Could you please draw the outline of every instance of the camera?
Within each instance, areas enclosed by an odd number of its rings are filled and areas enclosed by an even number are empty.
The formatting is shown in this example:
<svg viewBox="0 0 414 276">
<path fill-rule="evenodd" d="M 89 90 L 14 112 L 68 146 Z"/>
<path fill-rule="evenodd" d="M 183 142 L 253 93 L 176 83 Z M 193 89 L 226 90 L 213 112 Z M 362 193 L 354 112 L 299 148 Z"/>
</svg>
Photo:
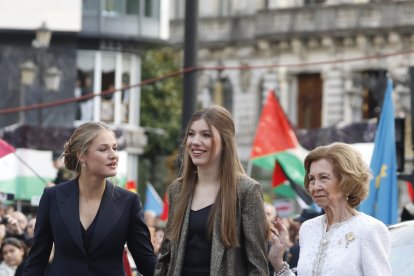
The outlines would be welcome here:
<svg viewBox="0 0 414 276">
<path fill-rule="evenodd" d="M 8 220 L 9 221 L 7 217 L 4 216 L 2 217 L 1 218 L 0 224 L 6 224 L 4 225 L 8 224 Z"/>
</svg>

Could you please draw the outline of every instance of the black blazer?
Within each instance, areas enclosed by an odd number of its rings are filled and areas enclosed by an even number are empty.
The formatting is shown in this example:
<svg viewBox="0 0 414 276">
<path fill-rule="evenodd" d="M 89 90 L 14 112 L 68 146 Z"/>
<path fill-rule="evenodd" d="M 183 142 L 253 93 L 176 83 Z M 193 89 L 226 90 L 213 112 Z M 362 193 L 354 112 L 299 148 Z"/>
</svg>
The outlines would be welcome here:
<svg viewBox="0 0 414 276">
<path fill-rule="evenodd" d="M 137 266 L 138 271 L 144 275 L 153 275 L 157 259 L 152 246 L 149 231 L 143 220 L 143 209 L 138 195 L 118 187 L 107 181 L 91 243 L 89 247 L 89 254 L 85 250 L 81 233 L 81 226 L 79 212 L 79 188 L 77 178 L 70 181 L 45 189 L 41 198 L 36 220 L 34 241 L 28 257 L 23 275 L 30 276 L 50 275 L 57 276 L 84 276 L 88 275 L 111 276 L 125 275 L 122 256 L 125 243 L 127 244 Z M 56 246 L 53 260 L 46 271 L 53 242 Z"/>
</svg>

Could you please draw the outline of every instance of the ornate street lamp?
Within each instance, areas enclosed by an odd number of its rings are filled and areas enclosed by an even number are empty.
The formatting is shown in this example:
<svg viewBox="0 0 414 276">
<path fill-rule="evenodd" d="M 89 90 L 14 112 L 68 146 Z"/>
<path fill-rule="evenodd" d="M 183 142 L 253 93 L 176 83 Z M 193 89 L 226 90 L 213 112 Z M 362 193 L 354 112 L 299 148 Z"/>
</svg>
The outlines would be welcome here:
<svg viewBox="0 0 414 276">
<path fill-rule="evenodd" d="M 61 71 L 59 70 L 55 67 L 52 67 L 48 69 L 45 74 L 45 85 L 46 89 L 51 91 L 56 92 L 60 89 L 59 88 L 61 77 Z"/>
<path fill-rule="evenodd" d="M 36 32 L 36 37 L 32 42 L 32 46 L 36 52 L 35 64 L 31 61 L 25 62 L 20 66 L 21 74 L 21 80 L 22 88 L 20 100 L 21 107 L 26 105 L 25 92 L 24 86 L 32 86 L 37 78 L 39 87 L 37 91 L 38 102 L 41 104 L 43 101 L 42 90 L 57 92 L 59 89 L 62 73 L 57 67 L 48 67 L 47 53 L 47 49 L 50 45 L 52 33 L 50 29 L 48 29 L 45 22 L 43 22 L 40 28 Z M 42 110 L 38 108 L 38 122 L 40 126 L 42 123 Z M 20 115 L 21 119 L 21 123 L 25 123 L 25 116 L 23 110 Z"/>
<path fill-rule="evenodd" d="M 52 33 L 50 29 L 48 29 L 46 24 L 44 21 L 41 26 L 36 32 L 36 38 L 32 43 L 32 45 L 36 48 L 47 48 L 49 47 Z"/>
<path fill-rule="evenodd" d="M 35 78 L 37 70 L 37 68 L 33 62 L 31 61 L 27 61 L 20 66 L 21 76 L 21 82 L 22 84 L 27 86 L 32 84 Z"/>
</svg>

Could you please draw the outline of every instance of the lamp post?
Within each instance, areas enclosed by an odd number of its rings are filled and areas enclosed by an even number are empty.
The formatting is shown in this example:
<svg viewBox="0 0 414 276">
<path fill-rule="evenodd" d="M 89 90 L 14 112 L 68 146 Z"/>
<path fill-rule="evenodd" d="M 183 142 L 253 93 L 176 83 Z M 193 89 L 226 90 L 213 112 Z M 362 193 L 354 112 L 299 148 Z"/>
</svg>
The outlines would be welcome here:
<svg viewBox="0 0 414 276">
<path fill-rule="evenodd" d="M 48 64 L 47 59 L 47 50 L 50 44 L 52 33 L 47 27 L 44 22 L 36 32 L 36 37 L 32 42 L 32 47 L 35 49 L 36 55 L 35 63 L 28 61 L 24 63 L 20 66 L 21 74 L 21 82 L 22 88 L 20 100 L 21 106 L 26 106 L 26 101 L 25 92 L 23 87 L 33 85 L 38 77 L 39 88 L 38 91 L 38 102 L 40 105 L 43 101 L 43 89 L 50 91 L 57 92 L 59 88 L 62 72 L 55 67 L 46 68 Z M 42 116 L 42 109 L 38 109 L 38 125 L 42 125 L 43 121 Z M 25 122 L 24 112 L 22 110 L 20 117 L 21 123 Z"/>
</svg>

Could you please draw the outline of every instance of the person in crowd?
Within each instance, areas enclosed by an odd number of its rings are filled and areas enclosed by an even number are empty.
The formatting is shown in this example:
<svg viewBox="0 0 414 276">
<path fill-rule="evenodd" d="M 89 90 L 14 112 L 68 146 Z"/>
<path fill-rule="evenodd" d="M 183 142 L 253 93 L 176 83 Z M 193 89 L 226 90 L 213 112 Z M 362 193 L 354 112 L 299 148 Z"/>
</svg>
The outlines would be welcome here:
<svg viewBox="0 0 414 276">
<path fill-rule="evenodd" d="M 150 227 L 155 227 L 157 225 L 158 219 L 156 212 L 152 210 L 145 210 L 144 213 L 144 220 L 147 226 Z"/>
<path fill-rule="evenodd" d="M 185 133 L 182 145 L 183 149 L 182 171 L 179 178 L 168 187 L 168 196 L 170 205 L 167 226 L 155 275 L 216 275 L 268 275 L 267 250 L 267 240 L 269 228 L 263 206 L 263 199 L 261 187 L 257 182 L 246 175 L 238 157 L 235 140 L 235 126 L 230 114 L 225 108 L 218 106 L 212 106 L 195 113 L 189 123 Z"/>
<path fill-rule="evenodd" d="M 15 206 L 11 205 L 8 205 L 5 210 L 5 213 L 6 215 L 11 214 L 16 211 L 16 210 Z"/>
<path fill-rule="evenodd" d="M 124 275 L 123 260 L 123 250 L 126 242 L 138 267 L 139 272 L 144 275 L 153 275 L 157 259 L 150 241 L 149 231 L 143 220 L 143 209 L 138 195 L 114 185 L 106 178 L 116 176 L 119 157 L 116 138 L 113 132 L 104 124 L 97 122 L 87 122 L 78 127 L 64 146 L 64 154 L 65 166 L 77 173 L 77 177 L 70 181 L 45 189 L 41 198 L 36 218 L 35 233 L 32 246 L 25 267 L 23 275 L 28 276 L 44 275 L 52 248 L 54 243 L 54 256 L 52 262 L 48 267 L 47 275 L 71 276 L 76 275 L 111 275 L 115 276 Z"/>
<path fill-rule="evenodd" d="M 16 211 L 11 214 L 11 216 L 15 219 L 16 219 L 19 226 L 23 231 L 26 231 L 28 223 L 28 220 L 26 215 L 19 211 Z"/>
<path fill-rule="evenodd" d="M 265 213 L 267 218 L 269 222 L 269 223 L 273 223 L 275 221 L 277 214 L 276 208 L 272 204 L 265 202 L 264 205 Z"/>
<path fill-rule="evenodd" d="M 26 243 L 29 249 L 31 248 L 34 236 L 34 230 L 36 219 L 36 217 L 29 218 L 27 226 L 26 231 L 27 238 Z"/>
<path fill-rule="evenodd" d="M 0 245 L 6 237 L 6 226 L 4 224 L 0 224 Z"/>
<path fill-rule="evenodd" d="M 1 245 L 1 252 L 3 261 L 0 264 L 0 276 L 14 276 L 17 268 L 24 260 L 26 256 L 27 250 L 26 246 L 23 241 L 16 238 L 11 237 L 4 240 Z"/>
<path fill-rule="evenodd" d="M 6 213 L 5 214 L 6 210 L 6 206 L 2 203 L 4 202 L 0 201 L 0 217 L 3 217 Z"/>
<path fill-rule="evenodd" d="M 36 217 L 33 217 L 29 219 L 28 224 L 26 230 L 26 232 L 29 238 L 33 238 L 34 236 L 34 229 L 36 221 Z"/>
<path fill-rule="evenodd" d="M 367 197 L 371 175 L 370 171 L 359 152 L 346 144 L 337 142 L 326 146 L 319 147 L 311 151 L 305 159 L 305 187 L 315 203 L 323 209 L 325 214 L 306 221 L 301 226 L 299 235 L 300 253 L 297 269 L 297 275 L 352 275 L 375 276 L 380 275 L 385 276 L 392 275 L 389 259 L 390 247 L 390 237 L 386 226 L 380 221 L 357 210 L 356 207 Z M 269 253 L 269 258 L 274 268 L 276 275 L 294 275 L 286 262 L 283 262 L 282 257 L 286 240 L 286 229 L 277 218 L 275 225 L 276 232 L 272 234 L 272 246 Z"/>
<path fill-rule="evenodd" d="M 163 239 L 164 239 L 165 231 L 163 227 L 155 227 L 155 231 L 153 241 L 153 245 L 155 253 L 158 254 L 160 253 L 160 250 Z"/>
<path fill-rule="evenodd" d="M 29 238 L 25 230 L 26 230 L 27 226 L 27 217 L 22 213 L 18 211 L 14 211 L 14 212 L 6 215 L 2 217 L 1 223 L 5 225 L 6 232 L 5 236 L 6 238 L 11 237 L 18 238 L 16 239 L 22 240 L 27 246 L 29 243 Z"/>
<path fill-rule="evenodd" d="M 79 97 L 82 96 L 82 80 L 79 78 L 78 77 L 75 83 L 74 95 L 75 97 Z M 81 111 L 80 104 L 78 101 L 76 104 L 76 120 L 80 120 L 81 118 Z"/>
<path fill-rule="evenodd" d="M 267 219 L 268 222 L 270 227 L 271 227 L 277 216 L 277 212 L 275 206 L 267 202 L 264 202 L 264 208 Z M 273 268 L 269 261 L 268 263 L 269 271 L 269 275 L 273 275 L 273 272 L 274 274 Z M 268 247 L 269 249 L 271 244 L 268 240 Z M 269 233 L 269 241 L 270 239 L 270 231 Z"/>
<path fill-rule="evenodd" d="M 80 102 L 80 111 L 81 117 L 80 115 L 80 120 L 84 122 L 91 121 L 93 120 L 93 108 L 94 110 L 93 102 L 93 98 L 87 98 Z M 89 95 L 87 96 L 92 96 L 93 92 L 93 90 L 92 86 L 93 86 L 91 77 L 87 74 L 84 79 L 83 86 L 81 89 L 81 95 L 84 96 Z"/>
<path fill-rule="evenodd" d="M 55 151 L 52 153 L 53 165 L 57 171 L 55 179 L 53 180 L 53 184 L 57 185 L 58 184 L 68 181 L 74 178 L 74 173 L 70 170 L 65 167 L 64 160 L 61 155 L 62 155 L 60 151 Z"/>
</svg>

